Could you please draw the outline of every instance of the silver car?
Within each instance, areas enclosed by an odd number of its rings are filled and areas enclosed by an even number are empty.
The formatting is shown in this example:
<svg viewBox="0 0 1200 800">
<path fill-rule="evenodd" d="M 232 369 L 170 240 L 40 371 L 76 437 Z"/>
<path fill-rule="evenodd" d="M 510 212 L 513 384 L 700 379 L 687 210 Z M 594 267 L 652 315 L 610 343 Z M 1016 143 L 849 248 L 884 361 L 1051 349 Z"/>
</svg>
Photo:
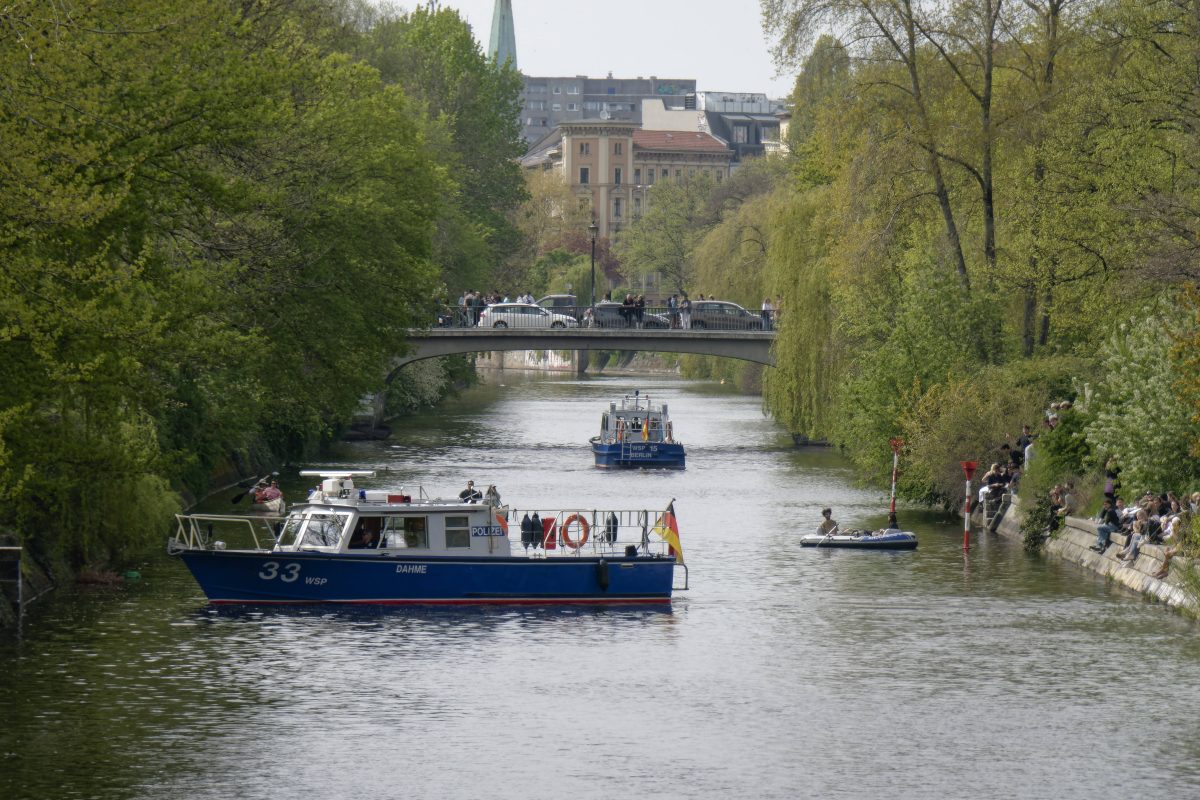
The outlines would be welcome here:
<svg viewBox="0 0 1200 800">
<path fill-rule="evenodd" d="M 539 329 L 554 328 L 571 328 L 578 327 L 579 323 L 574 317 L 563 314 L 553 313 L 537 305 L 521 303 L 500 303 L 487 306 L 481 313 L 478 323 L 478 327 Z"/>
<path fill-rule="evenodd" d="M 753 313 L 734 303 L 725 301 L 709 301 L 693 301 L 691 311 L 691 325 L 692 329 L 751 330 L 762 330 L 764 327 L 762 317 Z"/>
</svg>

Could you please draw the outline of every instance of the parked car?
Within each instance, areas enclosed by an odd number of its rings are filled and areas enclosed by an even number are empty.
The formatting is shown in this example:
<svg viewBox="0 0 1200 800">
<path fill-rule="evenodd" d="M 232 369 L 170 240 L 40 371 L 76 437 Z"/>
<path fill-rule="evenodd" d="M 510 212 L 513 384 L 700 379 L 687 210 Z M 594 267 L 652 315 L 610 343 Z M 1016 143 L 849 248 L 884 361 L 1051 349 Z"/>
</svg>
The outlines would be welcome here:
<svg viewBox="0 0 1200 800">
<path fill-rule="evenodd" d="M 622 313 L 625 308 L 623 304 L 611 301 L 603 301 L 596 304 L 594 317 L 591 326 L 603 328 L 615 328 L 634 327 L 636 323 L 636 318 L 632 316 L 626 316 Z M 643 311 L 642 327 L 648 329 L 665 329 L 670 327 L 669 319 L 662 315 Z M 584 309 L 584 315 L 588 313 L 591 309 Z"/>
<path fill-rule="evenodd" d="M 751 330 L 763 330 L 763 322 L 761 317 L 732 302 L 704 300 L 692 302 L 691 319 L 691 327 L 695 329 L 707 328 L 728 330 L 732 329 Z"/>
<path fill-rule="evenodd" d="M 487 306 L 482 310 L 478 323 L 478 327 L 509 328 L 559 328 L 578 327 L 579 323 L 571 315 L 553 313 L 537 305 L 521 303 L 500 303 Z"/>
<path fill-rule="evenodd" d="M 583 309 L 579 307 L 577 297 L 572 294 L 551 294 L 538 300 L 537 305 L 556 313 L 565 314 L 574 317 L 577 321 L 581 319 Z"/>
</svg>

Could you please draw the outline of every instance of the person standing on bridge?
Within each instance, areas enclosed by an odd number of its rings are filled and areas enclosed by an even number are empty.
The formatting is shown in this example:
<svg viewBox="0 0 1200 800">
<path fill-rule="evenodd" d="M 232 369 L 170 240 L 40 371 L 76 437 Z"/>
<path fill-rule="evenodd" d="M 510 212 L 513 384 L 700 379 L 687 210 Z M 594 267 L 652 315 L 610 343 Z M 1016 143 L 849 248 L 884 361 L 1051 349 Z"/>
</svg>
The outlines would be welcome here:
<svg viewBox="0 0 1200 800">
<path fill-rule="evenodd" d="M 773 305 L 771 299 L 768 297 L 762 301 L 761 312 L 761 317 L 763 330 L 771 330 L 772 326 Z"/>
<path fill-rule="evenodd" d="M 679 306 L 682 328 L 686 330 L 691 329 L 691 303 L 686 291 L 682 296 Z"/>
</svg>

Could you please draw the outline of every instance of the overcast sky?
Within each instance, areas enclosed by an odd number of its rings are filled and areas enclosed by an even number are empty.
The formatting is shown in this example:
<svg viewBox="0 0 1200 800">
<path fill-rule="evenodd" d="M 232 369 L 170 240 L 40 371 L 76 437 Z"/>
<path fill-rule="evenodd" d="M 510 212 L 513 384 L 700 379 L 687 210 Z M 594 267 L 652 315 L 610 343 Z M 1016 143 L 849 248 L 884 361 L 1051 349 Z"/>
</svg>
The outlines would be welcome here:
<svg viewBox="0 0 1200 800">
<path fill-rule="evenodd" d="M 604 77 L 611 71 L 614 77 L 694 78 L 700 90 L 766 93 L 775 99 L 790 94 L 793 78 L 776 76 L 761 29 L 758 1 L 752 0 L 606 0 L 600 3 L 553 0 L 512 0 L 519 68 L 527 75 Z M 457 9 L 473 29 L 485 52 L 488 46 L 495 0 L 443 0 L 442 6 Z M 415 3 L 400 3 L 410 9 Z"/>
</svg>

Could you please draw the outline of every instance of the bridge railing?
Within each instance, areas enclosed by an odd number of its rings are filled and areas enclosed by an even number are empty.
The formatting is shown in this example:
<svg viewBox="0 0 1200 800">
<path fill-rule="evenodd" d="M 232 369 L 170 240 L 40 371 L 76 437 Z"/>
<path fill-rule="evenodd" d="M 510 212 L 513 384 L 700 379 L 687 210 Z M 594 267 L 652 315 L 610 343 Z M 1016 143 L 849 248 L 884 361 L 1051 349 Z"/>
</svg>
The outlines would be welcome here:
<svg viewBox="0 0 1200 800">
<path fill-rule="evenodd" d="M 482 315 L 483 308 L 466 308 L 444 309 L 438 315 L 433 327 L 450 328 L 547 329 L 553 327 L 576 327 L 602 329 L 623 329 L 652 331 L 693 330 L 773 330 L 777 322 L 774 316 L 765 317 L 751 312 L 729 313 L 738 310 L 726 307 L 720 310 L 695 311 L 689 314 L 664 306 L 646 306 L 641 308 L 615 303 L 599 303 L 594 309 L 590 306 L 563 306 L 545 309 L 551 314 L 572 319 L 574 324 L 557 317 L 534 314 L 506 313 L 501 315 L 494 312 Z"/>
</svg>

